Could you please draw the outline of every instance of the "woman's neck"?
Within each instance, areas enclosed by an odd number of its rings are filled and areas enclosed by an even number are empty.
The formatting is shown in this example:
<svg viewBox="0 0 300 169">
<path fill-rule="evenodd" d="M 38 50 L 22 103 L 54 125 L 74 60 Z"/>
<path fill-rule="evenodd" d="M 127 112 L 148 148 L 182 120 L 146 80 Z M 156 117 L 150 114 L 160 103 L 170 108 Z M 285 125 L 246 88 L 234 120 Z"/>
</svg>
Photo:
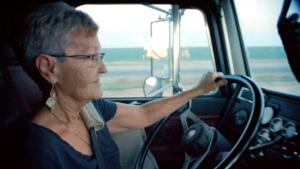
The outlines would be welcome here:
<svg viewBox="0 0 300 169">
<path fill-rule="evenodd" d="M 52 108 L 52 113 L 54 113 L 61 117 L 61 118 L 66 120 L 66 122 L 70 122 L 79 120 L 81 117 L 80 113 L 85 105 L 89 102 L 87 101 L 81 101 L 73 99 L 73 98 L 66 95 L 61 94 L 57 94 L 56 97 L 56 103 L 53 109 Z"/>
</svg>

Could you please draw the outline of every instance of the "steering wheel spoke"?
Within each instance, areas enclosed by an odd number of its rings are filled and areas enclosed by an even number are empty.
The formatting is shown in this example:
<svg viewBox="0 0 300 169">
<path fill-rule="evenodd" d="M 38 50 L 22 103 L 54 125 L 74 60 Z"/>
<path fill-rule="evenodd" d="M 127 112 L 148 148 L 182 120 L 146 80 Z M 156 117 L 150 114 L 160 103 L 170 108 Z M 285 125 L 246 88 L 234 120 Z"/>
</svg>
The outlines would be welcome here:
<svg viewBox="0 0 300 169">
<path fill-rule="evenodd" d="M 202 123 L 203 121 L 191 111 L 190 107 L 189 109 L 186 110 L 181 114 L 180 115 L 181 124 L 184 132 L 187 131 L 187 130 L 191 124 L 194 124 L 200 122 Z"/>
<path fill-rule="evenodd" d="M 186 153 L 185 154 L 185 158 L 184 163 L 182 169 L 189 169 L 192 164 L 196 161 L 196 158 L 194 157 L 192 157 Z"/>
</svg>

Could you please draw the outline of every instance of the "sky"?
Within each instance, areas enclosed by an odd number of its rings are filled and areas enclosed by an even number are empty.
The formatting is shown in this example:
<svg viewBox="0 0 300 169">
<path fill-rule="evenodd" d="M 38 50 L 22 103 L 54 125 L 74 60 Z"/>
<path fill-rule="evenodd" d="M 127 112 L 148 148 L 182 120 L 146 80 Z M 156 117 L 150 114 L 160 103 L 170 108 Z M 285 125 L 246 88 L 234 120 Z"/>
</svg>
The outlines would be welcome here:
<svg viewBox="0 0 300 169">
<path fill-rule="evenodd" d="M 169 36 L 168 35 L 168 22 L 161 22 L 153 26 L 152 38 L 150 38 L 150 23 L 160 18 L 165 18 L 167 14 L 142 5 L 92 5 L 86 5 L 78 8 L 88 13 L 96 22 L 100 26 L 99 35 L 102 47 L 108 48 L 117 47 L 141 47 L 148 48 L 154 45 L 166 47 Z M 276 24 L 283 0 L 235 0 L 236 5 L 244 41 L 247 46 L 254 46 L 258 45 L 263 46 L 277 46 L 281 44 L 280 38 L 277 34 Z M 208 46 L 204 16 L 203 16 L 200 10 L 190 10 L 186 10 L 181 20 L 181 46 Z M 159 7 L 165 10 L 169 9 L 170 5 L 160 5 Z M 298 11 L 300 10 L 295 8 L 291 11 Z"/>
<path fill-rule="evenodd" d="M 263 45 L 270 46 L 277 46 L 281 45 L 281 41 L 278 35 L 277 30 L 277 21 L 283 4 L 283 0 L 235 0 L 237 10 L 242 33 L 244 37 L 247 46 Z M 297 11 L 299 14 L 299 8 L 297 9 L 294 4 L 295 0 L 291 0 L 294 1 L 290 9 L 288 14 Z"/>
</svg>

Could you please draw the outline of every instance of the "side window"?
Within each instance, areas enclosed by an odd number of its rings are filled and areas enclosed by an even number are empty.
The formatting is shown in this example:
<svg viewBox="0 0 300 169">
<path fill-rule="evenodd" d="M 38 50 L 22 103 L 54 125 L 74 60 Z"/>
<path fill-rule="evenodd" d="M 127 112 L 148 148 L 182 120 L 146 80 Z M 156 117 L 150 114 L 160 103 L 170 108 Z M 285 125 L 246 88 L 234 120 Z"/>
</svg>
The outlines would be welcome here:
<svg viewBox="0 0 300 169">
<path fill-rule="evenodd" d="M 140 97 L 144 96 L 143 91 L 143 85 L 144 81 L 150 74 L 150 60 L 147 56 L 147 50 L 150 40 L 150 22 L 164 13 L 152 9 L 142 5 L 84 5 L 77 8 L 87 13 L 95 20 L 99 27 L 99 32 L 98 36 L 101 44 L 102 50 L 105 54 L 104 63 L 106 64 L 108 71 L 102 75 L 102 86 L 104 93 L 104 97 Z M 169 6 L 165 5 L 164 8 Z"/>
<path fill-rule="evenodd" d="M 94 19 L 100 28 L 98 36 L 101 44 L 101 49 L 105 54 L 104 61 L 107 67 L 108 73 L 102 75 L 102 86 L 104 93 L 104 97 L 144 97 L 143 85 L 147 77 L 152 76 L 158 77 L 160 81 L 159 87 L 164 89 L 161 96 L 168 96 L 172 95 L 172 78 L 173 70 L 172 66 L 173 62 L 173 30 L 172 5 L 152 5 L 148 6 L 144 5 L 84 5 L 77 8 L 87 13 Z M 183 85 L 183 90 L 189 89 L 197 83 L 204 72 L 214 70 L 213 61 L 208 40 L 204 16 L 199 10 L 187 9 L 185 10 L 180 10 L 181 18 L 180 44 L 179 61 L 180 65 L 179 83 Z"/>
<path fill-rule="evenodd" d="M 283 2 L 283 0 L 263 0 L 265 1 L 257 0 L 250 1 L 242 0 L 235 0 L 235 4 L 237 7 L 237 12 L 243 38 L 247 52 L 247 55 L 252 76 L 263 88 L 279 91 L 286 93 L 300 96 L 300 86 L 290 69 L 282 43 L 277 30 L 277 23 Z M 254 8 L 256 12 L 252 12 Z"/>
<path fill-rule="evenodd" d="M 180 54 L 181 52 L 180 59 L 180 76 L 181 80 L 180 81 L 182 85 L 184 90 L 190 89 L 196 85 L 199 81 L 203 73 L 210 71 L 215 71 L 215 65 L 211 51 L 211 49 L 207 27 L 203 13 L 199 10 L 195 9 L 188 9 L 184 11 L 184 14 L 181 19 L 181 39 L 180 41 L 181 45 Z"/>
</svg>

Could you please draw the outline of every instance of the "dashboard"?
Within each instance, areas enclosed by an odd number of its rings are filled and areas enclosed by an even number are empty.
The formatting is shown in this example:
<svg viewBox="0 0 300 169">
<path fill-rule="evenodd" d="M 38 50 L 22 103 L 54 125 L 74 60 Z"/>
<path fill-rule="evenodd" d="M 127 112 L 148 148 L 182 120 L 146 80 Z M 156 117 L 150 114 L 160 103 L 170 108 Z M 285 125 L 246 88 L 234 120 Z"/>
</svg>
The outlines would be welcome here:
<svg viewBox="0 0 300 169">
<path fill-rule="evenodd" d="M 299 99 L 294 99 L 291 97 L 264 91 L 265 103 L 263 114 L 258 131 L 247 152 L 243 158 L 243 163 L 247 163 L 247 166 L 251 168 L 283 168 L 281 167 L 289 168 L 295 165 L 300 165 L 300 159 L 300 106 Z M 225 115 L 224 120 L 225 124 L 221 124 L 220 131 L 224 134 L 226 138 L 233 143 L 238 139 L 246 124 L 253 104 L 251 94 L 248 89 L 242 87 L 235 95 L 231 105 Z"/>
</svg>

